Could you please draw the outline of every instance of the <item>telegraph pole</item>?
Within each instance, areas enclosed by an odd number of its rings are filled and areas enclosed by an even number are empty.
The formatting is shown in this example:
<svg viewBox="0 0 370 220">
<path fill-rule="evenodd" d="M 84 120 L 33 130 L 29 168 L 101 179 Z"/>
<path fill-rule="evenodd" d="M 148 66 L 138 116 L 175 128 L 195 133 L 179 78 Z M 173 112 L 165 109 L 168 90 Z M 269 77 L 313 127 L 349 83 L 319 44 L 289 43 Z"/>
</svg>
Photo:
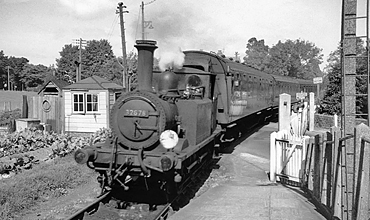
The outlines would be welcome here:
<svg viewBox="0 0 370 220">
<path fill-rule="evenodd" d="M 122 45 L 123 63 L 123 87 L 126 89 L 127 93 L 129 91 L 128 76 L 127 60 L 125 36 L 125 31 L 124 24 L 123 13 L 128 13 L 128 11 L 123 11 L 123 8 L 126 8 L 126 5 L 125 7 L 121 1 L 118 5 L 120 19 L 121 33 Z"/>
<path fill-rule="evenodd" d="M 81 80 L 82 68 L 82 46 L 85 45 L 86 45 L 86 40 L 83 40 L 81 37 L 80 39 L 76 39 L 74 40 L 75 42 L 73 43 L 78 44 L 79 48 L 79 61 L 75 61 L 76 67 L 76 82 L 80 81 Z"/>
<path fill-rule="evenodd" d="M 8 80 L 8 91 L 10 91 L 10 71 L 9 73 L 10 66 L 7 66 Z"/>
<path fill-rule="evenodd" d="M 142 13 L 142 40 L 145 40 L 145 31 L 144 22 L 145 24 L 144 17 L 144 4 L 143 0 L 141 5 Z"/>
</svg>

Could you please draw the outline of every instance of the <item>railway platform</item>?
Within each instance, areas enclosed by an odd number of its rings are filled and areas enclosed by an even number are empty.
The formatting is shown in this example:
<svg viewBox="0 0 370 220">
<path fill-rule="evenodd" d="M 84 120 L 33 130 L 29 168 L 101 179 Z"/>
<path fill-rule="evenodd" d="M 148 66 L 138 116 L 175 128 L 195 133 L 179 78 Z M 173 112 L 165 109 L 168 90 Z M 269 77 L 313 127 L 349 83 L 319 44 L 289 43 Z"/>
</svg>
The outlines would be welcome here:
<svg viewBox="0 0 370 220">
<path fill-rule="evenodd" d="M 281 220 L 285 219 L 294 220 L 317 220 L 326 219 L 310 200 L 308 196 L 298 187 L 287 186 L 279 183 L 270 183 L 267 173 L 269 169 L 269 149 L 270 133 L 277 130 L 277 123 L 270 123 L 251 135 L 233 149 L 231 153 L 222 155 L 218 163 L 219 168 L 211 172 L 223 172 L 227 180 L 209 189 L 204 193 L 196 198 L 192 199 L 189 204 L 173 214 L 169 219 L 174 220 L 190 219 L 195 220 L 225 220 L 234 219 L 273 220 Z"/>
</svg>

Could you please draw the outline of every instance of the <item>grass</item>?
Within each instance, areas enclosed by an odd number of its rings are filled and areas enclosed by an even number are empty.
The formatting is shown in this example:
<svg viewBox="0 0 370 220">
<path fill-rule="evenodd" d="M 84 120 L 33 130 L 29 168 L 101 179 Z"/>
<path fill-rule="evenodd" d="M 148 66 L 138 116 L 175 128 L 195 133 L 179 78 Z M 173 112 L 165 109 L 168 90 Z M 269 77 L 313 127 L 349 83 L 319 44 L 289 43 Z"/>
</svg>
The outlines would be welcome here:
<svg viewBox="0 0 370 220">
<path fill-rule="evenodd" d="M 12 110 L 18 108 L 22 108 L 23 96 L 24 95 L 31 96 L 29 97 L 37 96 L 37 94 L 36 92 L 18 91 L 4 91 L 0 90 L 0 110 L 5 110 L 11 108 Z M 11 106 L 9 106 L 9 103 L 11 103 Z"/>
<path fill-rule="evenodd" d="M 25 171 L 8 179 L 4 179 L 0 181 L 0 219 L 12 219 L 16 213 L 29 209 L 39 203 L 47 200 L 65 195 L 68 191 L 88 182 L 94 174 L 94 172 L 86 166 L 76 164 L 72 155 L 62 158 L 58 158 L 51 162 L 38 165 L 31 170 Z"/>
</svg>

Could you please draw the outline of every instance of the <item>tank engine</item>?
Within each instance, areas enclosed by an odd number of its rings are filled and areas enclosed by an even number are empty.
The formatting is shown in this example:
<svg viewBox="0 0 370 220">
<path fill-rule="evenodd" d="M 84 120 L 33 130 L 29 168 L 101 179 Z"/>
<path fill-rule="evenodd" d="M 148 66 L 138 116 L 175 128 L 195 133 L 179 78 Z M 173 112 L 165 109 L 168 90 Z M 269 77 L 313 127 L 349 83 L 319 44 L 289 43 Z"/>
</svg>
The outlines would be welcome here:
<svg viewBox="0 0 370 220">
<path fill-rule="evenodd" d="M 191 175 L 196 170 L 212 158 L 215 141 L 220 132 L 216 127 L 215 106 L 216 100 L 212 99 L 214 87 L 215 74 L 192 68 L 183 68 L 179 70 L 170 70 L 160 73 L 153 74 L 153 53 L 156 48 L 156 41 L 137 41 L 138 57 L 138 86 L 137 90 L 123 94 L 115 103 L 110 114 L 110 124 L 113 136 L 104 143 L 89 146 L 75 152 L 75 160 L 79 163 L 85 163 L 99 173 L 98 181 L 100 182 L 102 189 L 117 190 L 114 196 L 123 201 L 134 201 L 155 204 L 166 202 L 178 193 Z"/>
<path fill-rule="evenodd" d="M 156 41 L 137 41 L 138 57 L 138 86 L 137 90 L 123 94 L 115 103 L 110 114 L 110 126 L 114 135 L 104 143 L 89 146 L 75 152 L 75 160 L 79 163 L 85 163 L 100 174 L 98 179 L 103 190 L 115 190 L 114 196 L 123 201 L 146 202 L 150 204 L 165 203 L 180 192 L 186 185 L 192 175 L 206 163 L 211 161 L 215 148 L 229 141 L 239 137 L 241 133 L 252 128 L 256 124 L 270 120 L 277 112 L 279 94 L 286 93 L 293 95 L 300 91 L 311 92 L 315 88 L 311 81 L 296 79 L 268 74 L 243 64 L 238 63 L 212 53 L 201 51 L 185 51 L 185 61 L 181 69 L 173 69 L 162 72 L 153 72 L 153 54 L 156 48 Z"/>
</svg>

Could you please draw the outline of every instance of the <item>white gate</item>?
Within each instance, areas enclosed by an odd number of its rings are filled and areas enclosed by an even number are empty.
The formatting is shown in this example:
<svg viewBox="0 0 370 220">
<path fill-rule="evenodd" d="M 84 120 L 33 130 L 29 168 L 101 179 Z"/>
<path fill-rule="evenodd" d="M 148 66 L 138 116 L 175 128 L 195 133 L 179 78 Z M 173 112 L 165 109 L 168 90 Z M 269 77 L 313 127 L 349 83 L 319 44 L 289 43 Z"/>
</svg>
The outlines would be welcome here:
<svg viewBox="0 0 370 220">
<path fill-rule="evenodd" d="M 302 169 L 306 155 L 306 147 L 310 137 L 304 136 L 304 134 L 308 127 L 309 122 L 308 115 L 308 110 L 310 109 L 307 102 L 301 101 L 299 104 L 291 105 L 291 96 L 287 94 L 280 94 L 279 115 L 279 131 L 271 133 L 270 138 L 270 181 L 274 182 L 284 180 L 288 180 L 291 182 L 300 183 L 303 171 Z M 314 99 L 313 94 L 310 94 L 310 98 Z M 314 107 L 310 108 L 314 110 Z"/>
</svg>

